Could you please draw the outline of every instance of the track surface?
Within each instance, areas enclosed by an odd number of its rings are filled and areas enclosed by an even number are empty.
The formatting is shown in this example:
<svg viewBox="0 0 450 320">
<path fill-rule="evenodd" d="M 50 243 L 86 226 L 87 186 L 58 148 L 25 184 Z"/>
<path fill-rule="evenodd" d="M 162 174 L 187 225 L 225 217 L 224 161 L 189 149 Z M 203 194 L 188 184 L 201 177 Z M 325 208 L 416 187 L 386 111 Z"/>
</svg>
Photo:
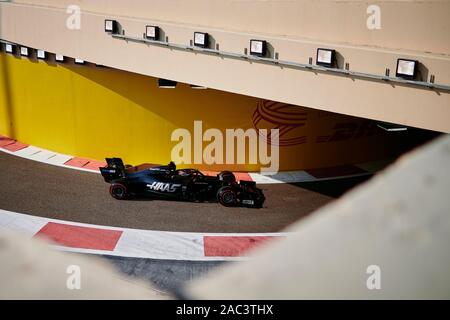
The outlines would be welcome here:
<svg viewBox="0 0 450 320">
<path fill-rule="evenodd" d="M 332 182 L 303 183 L 294 185 L 284 184 L 262 185 L 266 198 L 265 208 L 259 209 L 237 208 L 227 208 L 215 203 L 194 203 L 154 200 L 135 200 L 119 201 L 112 198 L 108 193 L 109 184 L 105 183 L 99 174 L 84 172 L 45 164 L 10 155 L 0 152 L 0 208 L 12 211 L 51 218 L 102 225 L 143 229 L 191 232 L 276 232 L 310 213 L 366 178 L 355 178 Z"/>
</svg>

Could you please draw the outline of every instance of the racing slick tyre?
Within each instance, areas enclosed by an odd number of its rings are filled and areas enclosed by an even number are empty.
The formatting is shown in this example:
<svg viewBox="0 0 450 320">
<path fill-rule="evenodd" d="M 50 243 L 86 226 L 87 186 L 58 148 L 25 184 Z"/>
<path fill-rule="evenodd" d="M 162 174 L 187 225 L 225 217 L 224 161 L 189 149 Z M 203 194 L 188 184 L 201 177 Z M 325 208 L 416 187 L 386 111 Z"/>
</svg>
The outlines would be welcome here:
<svg viewBox="0 0 450 320">
<path fill-rule="evenodd" d="M 236 182 L 236 179 L 233 173 L 229 171 L 223 171 L 218 174 L 218 176 L 219 180 L 227 183 L 231 183 Z"/>
<path fill-rule="evenodd" d="M 230 187 L 228 186 L 224 186 L 219 189 L 217 193 L 217 199 L 220 204 L 227 207 L 232 207 L 236 206 L 238 202 L 237 199 L 237 195 L 235 191 Z"/>
<path fill-rule="evenodd" d="M 119 200 L 123 200 L 127 198 L 127 191 L 126 187 L 122 184 L 118 183 L 115 183 L 110 186 L 110 193 L 112 197 Z"/>
</svg>

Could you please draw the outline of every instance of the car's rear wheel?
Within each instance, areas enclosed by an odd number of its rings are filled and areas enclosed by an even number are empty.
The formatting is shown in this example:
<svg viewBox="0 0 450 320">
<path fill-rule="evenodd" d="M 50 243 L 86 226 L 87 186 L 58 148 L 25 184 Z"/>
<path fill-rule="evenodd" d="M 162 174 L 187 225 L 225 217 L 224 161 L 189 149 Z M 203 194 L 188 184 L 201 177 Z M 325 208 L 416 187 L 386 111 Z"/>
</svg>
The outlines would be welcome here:
<svg viewBox="0 0 450 320">
<path fill-rule="evenodd" d="M 115 183 L 110 186 L 110 192 L 111 196 L 115 198 L 115 199 L 122 200 L 127 198 L 127 189 L 123 184 L 117 183 Z"/>
<path fill-rule="evenodd" d="M 224 206 L 228 207 L 232 207 L 237 205 L 238 201 L 237 200 L 237 196 L 236 192 L 230 187 L 227 186 L 220 188 L 217 193 L 217 198 L 218 202 Z"/>
</svg>

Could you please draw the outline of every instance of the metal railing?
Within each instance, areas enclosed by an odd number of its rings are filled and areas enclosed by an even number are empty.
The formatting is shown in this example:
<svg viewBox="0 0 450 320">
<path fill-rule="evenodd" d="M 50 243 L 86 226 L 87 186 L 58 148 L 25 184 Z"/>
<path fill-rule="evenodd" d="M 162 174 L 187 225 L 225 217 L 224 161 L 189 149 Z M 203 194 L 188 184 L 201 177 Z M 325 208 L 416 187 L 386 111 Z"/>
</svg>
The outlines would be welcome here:
<svg viewBox="0 0 450 320">
<path fill-rule="evenodd" d="M 439 84 L 428 82 L 411 80 L 395 77 L 385 76 L 374 74 L 354 71 L 342 69 L 325 67 L 312 64 L 305 64 L 296 62 L 256 56 L 218 50 L 187 45 L 178 44 L 155 40 L 152 40 L 118 34 L 111 34 L 111 37 L 123 40 L 149 44 L 174 49 L 213 55 L 262 63 L 310 71 L 314 71 L 339 75 L 368 80 L 376 80 L 388 83 L 394 83 L 441 91 L 450 91 L 450 85 Z M 12 43 L 4 40 L 0 40 L 1 43 Z"/>
</svg>

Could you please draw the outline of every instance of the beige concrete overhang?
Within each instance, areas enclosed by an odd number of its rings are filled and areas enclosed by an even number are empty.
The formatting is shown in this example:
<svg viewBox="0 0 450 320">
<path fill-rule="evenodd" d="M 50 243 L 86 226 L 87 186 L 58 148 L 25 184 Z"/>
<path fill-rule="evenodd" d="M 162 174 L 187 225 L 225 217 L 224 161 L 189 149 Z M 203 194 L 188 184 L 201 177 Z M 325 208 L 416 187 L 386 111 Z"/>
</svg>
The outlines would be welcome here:
<svg viewBox="0 0 450 320">
<path fill-rule="evenodd" d="M 189 7 L 181 1 L 160 2 L 156 1 L 98 1 L 86 3 L 79 1 L 21 0 L 12 2 L 0 2 L 0 38 L 26 46 L 150 76 L 164 78 L 211 88 L 324 110 L 445 132 L 450 132 L 450 92 L 444 88 L 450 85 L 450 42 L 448 35 L 450 28 L 450 1 L 373 1 L 381 7 L 382 26 L 381 30 L 367 30 L 367 5 L 366 1 L 262 1 L 197 1 Z M 104 19 L 114 19 L 120 22 L 122 36 L 142 39 L 146 24 L 160 25 L 163 41 L 188 47 L 195 31 L 208 32 L 212 37 L 212 48 L 242 56 L 251 39 L 268 40 L 270 54 L 279 60 L 308 65 L 310 57 L 315 63 L 316 49 L 320 47 L 336 49 L 338 67 L 344 69 L 347 62 L 349 71 L 384 77 L 387 67 L 394 76 L 398 57 L 419 60 L 419 82 L 428 83 L 433 74 L 435 84 L 445 87 L 432 89 L 415 85 L 301 68 L 168 47 L 116 38 L 104 32 Z M 67 5 L 79 5 L 81 12 L 81 29 L 67 29 L 66 22 L 72 12 L 66 13 Z"/>
</svg>

